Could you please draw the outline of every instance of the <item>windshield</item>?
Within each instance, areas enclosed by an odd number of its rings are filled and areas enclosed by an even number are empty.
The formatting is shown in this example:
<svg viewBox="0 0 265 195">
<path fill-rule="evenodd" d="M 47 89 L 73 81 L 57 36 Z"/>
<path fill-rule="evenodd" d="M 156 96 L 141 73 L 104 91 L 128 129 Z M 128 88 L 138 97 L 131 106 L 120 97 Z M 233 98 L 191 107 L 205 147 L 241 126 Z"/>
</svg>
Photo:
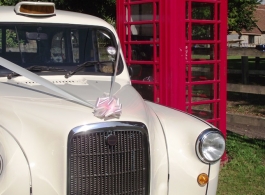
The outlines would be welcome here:
<svg viewBox="0 0 265 195">
<path fill-rule="evenodd" d="M 50 68 L 42 69 L 45 71 L 38 71 L 35 73 L 41 75 L 60 74 L 64 74 L 66 73 L 60 70 L 71 71 L 75 70 L 79 65 L 89 61 L 90 62 L 95 62 L 94 64 L 85 67 L 75 74 L 86 74 L 109 75 L 113 73 L 116 56 L 110 55 L 107 51 L 107 47 L 112 46 L 116 48 L 117 44 L 113 34 L 109 31 L 107 29 L 93 26 L 69 25 L 51 24 L 4 24 L 0 24 L 0 56 L 22 67 L 27 68 L 34 66 L 46 66 Z M 1 66 L 0 67 L 0 76 L 5 76 L 11 73 L 11 71 Z M 122 68 L 122 62 L 120 59 L 119 62 L 118 73 Z M 34 71 L 34 69 L 30 69 L 30 71 Z"/>
</svg>

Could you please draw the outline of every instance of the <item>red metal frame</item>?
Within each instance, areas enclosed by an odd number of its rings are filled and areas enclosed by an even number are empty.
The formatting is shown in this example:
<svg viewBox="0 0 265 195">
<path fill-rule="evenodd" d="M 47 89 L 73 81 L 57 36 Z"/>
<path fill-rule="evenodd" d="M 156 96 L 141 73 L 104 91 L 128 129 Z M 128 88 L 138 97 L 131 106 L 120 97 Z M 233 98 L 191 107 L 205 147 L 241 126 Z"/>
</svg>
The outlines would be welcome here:
<svg viewBox="0 0 265 195">
<path fill-rule="evenodd" d="M 140 65 L 141 69 L 140 74 L 150 69 L 151 80 L 146 80 L 142 78 L 132 78 L 132 82 L 134 86 L 142 86 L 137 90 L 146 92 L 147 86 L 150 88 L 151 100 L 157 103 L 192 113 L 206 120 L 219 128 L 226 137 L 226 75 L 227 63 L 226 59 L 227 51 L 226 45 L 227 25 L 227 0 L 180 0 L 176 1 L 154 0 L 117 0 L 117 30 L 120 37 L 122 48 L 124 52 L 126 61 L 128 66 L 136 65 Z M 137 47 L 141 49 L 148 46 L 152 51 L 153 57 L 146 60 L 138 59 L 133 56 Z M 140 36 L 140 27 L 145 28 L 145 24 L 153 27 L 153 32 L 151 36 Z M 144 70 L 145 67 L 153 67 L 149 69 Z M 149 17 L 145 18 L 147 13 L 149 13 Z M 148 28 L 144 29 L 147 33 Z M 134 33 L 132 29 L 136 29 Z"/>
<path fill-rule="evenodd" d="M 149 100 L 159 103 L 159 74 L 157 74 L 159 70 L 159 61 L 158 46 L 160 43 L 157 33 L 157 29 L 159 25 L 159 20 L 156 16 L 158 15 L 157 11 L 159 10 L 158 5 L 160 0 L 131 1 L 123 0 L 117 0 L 117 30 L 120 37 L 122 48 L 123 49 L 127 65 L 129 66 L 134 65 L 138 65 L 144 68 L 152 69 L 150 76 L 148 81 L 145 81 L 149 78 L 140 78 L 132 80 L 133 85 L 139 85 L 146 87 L 142 90 L 149 88 L 152 93 L 152 99 Z M 144 5 L 152 6 L 152 9 L 153 15 L 152 19 L 139 19 L 133 20 L 132 14 L 132 10 L 133 6 L 146 6 Z M 149 36 L 149 40 L 137 40 L 137 38 L 134 39 L 132 33 L 132 28 L 137 27 L 141 28 L 146 25 L 153 26 L 153 35 Z M 142 60 L 144 59 L 134 59 L 133 54 L 134 50 L 133 49 L 134 46 L 147 47 L 152 47 L 152 59 Z"/>
<path fill-rule="evenodd" d="M 186 85 L 188 90 L 188 100 L 186 103 L 187 111 L 191 113 L 195 114 L 203 118 L 203 114 L 210 114 L 203 111 L 201 113 L 197 113 L 192 109 L 196 105 L 211 105 L 211 118 L 204 118 L 209 122 L 220 128 L 225 135 L 226 131 L 226 94 L 226 36 L 226 21 L 226 11 L 226 1 L 217 0 L 215 1 L 201 1 L 187 0 L 187 11 L 186 26 L 189 26 L 188 31 L 188 35 L 186 40 L 186 44 L 188 49 L 188 54 L 186 61 L 188 72 Z M 212 7 L 212 18 L 202 19 L 197 19 L 192 18 L 193 5 L 200 3 Z M 192 49 L 194 45 L 200 45 L 198 44 L 210 45 L 212 52 L 210 59 L 197 59 L 192 57 Z M 205 65 L 207 64 L 213 72 L 213 77 L 210 79 L 205 78 L 198 81 L 193 81 L 192 77 L 193 73 L 192 68 L 196 70 L 196 66 L 200 67 L 200 65 Z M 197 40 L 192 37 L 193 36 L 192 31 L 194 26 L 198 25 L 211 26 L 212 34 L 210 40 L 204 39 L 199 39 Z M 201 85 L 207 86 L 211 85 L 212 91 L 211 97 L 209 98 L 204 94 L 200 95 L 205 95 L 205 99 L 202 99 L 198 101 L 194 100 L 195 95 L 193 89 L 194 87 L 200 88 Z M 222 13 L 219 11 L 222 10 Z"/>
</svg>

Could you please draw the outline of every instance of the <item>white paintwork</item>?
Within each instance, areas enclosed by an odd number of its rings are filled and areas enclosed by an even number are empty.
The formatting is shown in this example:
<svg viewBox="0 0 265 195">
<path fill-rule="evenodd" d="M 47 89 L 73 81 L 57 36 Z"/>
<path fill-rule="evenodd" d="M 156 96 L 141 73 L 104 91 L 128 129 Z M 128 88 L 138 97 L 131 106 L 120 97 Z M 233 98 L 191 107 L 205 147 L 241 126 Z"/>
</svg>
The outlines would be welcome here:
<svg viewBox="0 0 265 195">
<path fill-rule="evenodd" d="M 2 174 L 0 177 L 0 195 L 23 194 L 29 194 L 31 182 L 30 175 L 29 167 L 23 152 L 18 144 L 12 136 L 7 131 L 1 123 L 0 126 L 0 153 L 3 159 L 3 163 L 4 167 Z M 4 111 L 6 117 L 8 122 L 12 123 L 13 116 L 8 115 L 11 113 L 7 110 L 2 110 L 1 108 L 1 112 Z M 19 134 L 16 134 L 16 138 L 20 136 Z M 15 125 L 14 123 L 13 129 Z"/>
<path fill-rule="evenodd" d="M 30 74 L 32 80 L 26 77 L 28 73 L 22 71 L 24 76 L 14 78 L 9 80 L 0 76 L 0 154 L 4 159 L 4 171 L 0 177 L 0 194 L 7 195 L 13 194 L 28 195 L 32 179 L 32 195 L 61 195 L 66 194 L 67 174 L 66 168 L 67 140 L 69 132 L 75 127 L 94 123 L 105 123 L 106 121 L 94 117 L 92 109 L 77 101 L 73 101 L 66 95 L 59 92 L 48 86 L 44 87 L 38 83 L 41 79 L 37 76 Z M 206 186 L 200 187 L 197 183 L 197 176 L 201 173 L 208 173 L 210 167 L 210 181 L 208 187 L 208 195 L 214 195 L 216 191 L 219 168 L 219 162 L 210 166 L 201 162 L 195 152 L 195 143 L 197 138 L 202 131 L 212 126 L 190 115 L 149 102 L 145 102 L 131 85 L 126 66 L 123 72 L 116 77 L 116 82 L 113 87 L 113 94 L 120 99 L 122 106 L 122 113 L 120 119 L 111 119 L 107 121 L 135 121 L 144 123 L 148 129 L 149 133 L 151 164 L 150 195 L 174 195 L 178 194 L 193 195 L 206 195 Z M 81 99 L 94 105 L 97 98 L 110 91 L 111 77 L 79 75 L 72 76 L 69 80 L 60 75 L 41 77 L 49 81 L 67 93 L 68 92 Z M 92 16 L 56 10 L 56 16 L 41 18 L 27 17 L 15 14 L 14 7 L 0 7 L 0 22 L 51 23 L 65 23 L 103 26 L 110 29 L 118 39 L 114 28 L 102 20 Z M 0 60 L 0 64 L 4 63 L 8 66 L 5 60 Z"/>
<path fill-rule="evenodd" d="M 196 119 L 186 114 L 180 112 L 176 113 L 176 110 L 171 109 L 149 102 L 146 103 L 152 108 L 159 118 L 163 127 L 166 139 L 167 147 L 168 148 L 169 168 L 170 179 L 169 184 L 169 194 L 175 194 L 180 188 L 182 194 L 204 194 L 206 190 L 206 186 L 200 187 L 197 183 L 197 176 L 201 173 L 208 173 L 209 165 L 201 162 L 197 156 L 195 150 L 195 143 L 198 137 L 198 133 L 200 134 L 201 132 L 210 127 L 207 123 Z M 209 185 L 213 191 L 217 186 L 217 182 L 214 178 L 218 177 L 219 169 L 215 168 L 220 166 L 219 161 L 213 165 L 211 165 L 210 176 L 211 174 Z M 211 194 L 216 194 L 214 193 L 208 193 Z"/>
</svg>

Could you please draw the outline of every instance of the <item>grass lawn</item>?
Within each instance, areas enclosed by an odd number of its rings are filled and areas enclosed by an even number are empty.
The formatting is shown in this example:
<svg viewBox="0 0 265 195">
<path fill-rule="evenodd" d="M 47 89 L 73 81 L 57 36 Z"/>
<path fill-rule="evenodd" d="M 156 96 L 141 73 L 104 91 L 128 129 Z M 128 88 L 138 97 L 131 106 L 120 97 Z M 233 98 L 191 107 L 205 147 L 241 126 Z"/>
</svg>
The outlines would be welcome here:
<svg viewBox="0 0 265 195">
<path fill-rule="evenodd" d="M 251 139 L 228 131 L 227 138 L 227 145 L 226 150 L 228 155 L 229 161 L 225 166 L 221 168 L 219 179 L 218 190 L 217 195 L 265 195 L 265 140 Z"/>
</svg>

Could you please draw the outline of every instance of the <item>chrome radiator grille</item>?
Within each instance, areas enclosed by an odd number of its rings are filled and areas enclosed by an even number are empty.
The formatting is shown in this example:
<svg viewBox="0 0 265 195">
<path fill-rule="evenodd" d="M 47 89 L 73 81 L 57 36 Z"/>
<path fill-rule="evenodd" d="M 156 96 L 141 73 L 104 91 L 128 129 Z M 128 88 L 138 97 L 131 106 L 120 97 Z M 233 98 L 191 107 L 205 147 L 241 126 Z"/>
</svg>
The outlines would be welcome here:
<svg viewBox="0 0 265 195">
<path fill-rule="evenodd" d="M 136 195 L 147 195 L 149 191 L 149 148 L 147 134 L 144 128 L 137 128 L 134 124 L 133 128 L 129 127 L 118 127 L 95 129 L 84 132 L 76 133 L 69 139 L 68 152 L 68 195 L 123 195 L 127 194 Z"/>
</svg>

